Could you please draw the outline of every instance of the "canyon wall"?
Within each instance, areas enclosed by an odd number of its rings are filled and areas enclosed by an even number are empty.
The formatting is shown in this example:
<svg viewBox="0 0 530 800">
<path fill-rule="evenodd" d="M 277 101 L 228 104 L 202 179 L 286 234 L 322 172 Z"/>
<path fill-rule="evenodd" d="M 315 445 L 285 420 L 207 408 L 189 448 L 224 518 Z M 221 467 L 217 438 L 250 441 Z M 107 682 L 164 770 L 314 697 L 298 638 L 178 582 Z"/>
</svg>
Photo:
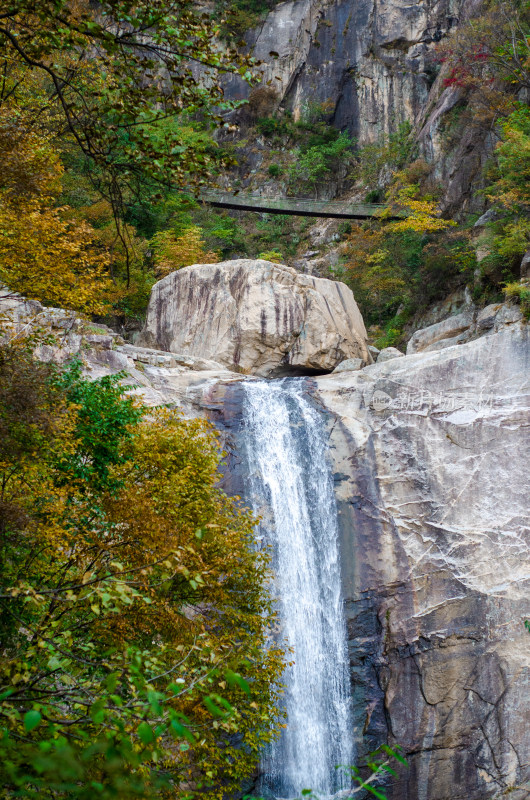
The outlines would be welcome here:
<svg viewBox="0 0 530 800">
<path fill-rule="evenodd" d="M 270 86 L 276 93 L 275 109 L 290 111 L 297 119 L 309 105 L 321 104 L 329 122 L 353 136 L 361 145 L 376 141 L 397 131 L 401 123 L 409 121 L 414 127 L 420 153 L 433 167 L 433 178 L 443 186 L 442 208 L 453 214 L 462 209 L 481 211 L 484 200 L 473 195 L 473 189 L 481 185 L 481 171 L 494 143 L 491 131 L 470 127 L 449 142 L 446 130 L 446 115 L 465 104 L 464 92 L 456 86 L 445 87 L 434 47 L 471 16 L 479 14 L 483 0 L 426 0 L 412 3 L 407 0 L 290 0 L 276 5 L 258 28 L 248 32 L 246 39 L 250 50 L 261 62 L 262 86 Z M 231 77 L 226 86 L 227 95 L 233 99 L 249 98 L 250 89 L 241 79 Z"/>
<path fill-rule="evenodd" d="M 342 561 L 356 719 L 355 730 L 359 753 L 388 737 L 404 746 L 409 765 L 389 787 L 392 800 L 479 800 L 499 796 L 529 779 L 530 739 L 528 735 L 530 658 L 524 620 L 529 614 L 528 435 L 530 386 L 528 327 L 518 322 L 469 343 L 368 366 L 360 372 L 335 374 L 316 379 L 316 396 L 330 415 L 329 425 L 342 543 Z M 524 798 L 529 794 L 521 789 L 509 797 Z"/>
</svg>

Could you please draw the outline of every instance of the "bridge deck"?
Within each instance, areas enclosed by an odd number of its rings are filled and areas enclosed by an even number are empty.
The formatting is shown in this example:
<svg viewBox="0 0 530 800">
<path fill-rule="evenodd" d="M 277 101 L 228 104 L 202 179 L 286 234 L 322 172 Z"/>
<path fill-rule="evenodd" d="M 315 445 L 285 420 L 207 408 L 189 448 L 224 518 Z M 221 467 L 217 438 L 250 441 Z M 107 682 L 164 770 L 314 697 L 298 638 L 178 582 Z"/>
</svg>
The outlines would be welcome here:
<svg viewBox="0 0 530 800">
<path fill-rule="evenodd" d="M 199 201 L 215 207 L 266 213 L 327 218 L 352 219 L 365 219 L 379 216 L 388 207 L 384 204 L 354 203 L 347 201 L 324 201 L 310 200 L 306 198 L 269 198 L 258 195 L 244 194 L 235 194 L 227 192 L 217 192 L 205 189 L 199 196 Z M 393 217 L 384 216 L 388 219 Z"/>
</svg>

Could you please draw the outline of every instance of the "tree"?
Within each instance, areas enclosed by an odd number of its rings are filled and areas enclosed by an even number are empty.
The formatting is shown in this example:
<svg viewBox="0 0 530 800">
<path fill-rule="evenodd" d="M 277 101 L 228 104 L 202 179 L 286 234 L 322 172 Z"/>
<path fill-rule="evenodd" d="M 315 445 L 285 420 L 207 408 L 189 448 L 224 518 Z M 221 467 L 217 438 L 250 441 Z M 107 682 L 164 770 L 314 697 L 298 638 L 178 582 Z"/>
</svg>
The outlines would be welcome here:
<svg viewBox="0 0 530 800">
<path fill-rule="evenodd" d="M 224 101 L 220 77 L 225 72 L 238 74 L 250 81 L 252 60 L 237 53 L 232 47 L 217 47 L 218 25 L 191 0 L 105 0 L 94 4 L 88 0 L 10 0 L 4 4 L 0 18 L 1 72 L 0 105 L 27 106 L 28 87 L 39 93 L 39 102 L 30 102 L 32 128 L 52 132 L 65 148 L 69 143 L 82 154 L 92 184 L 114 209 L 117 233 L 126 247 L 126 233 L 122 225 L 126 205 L 148 194 L 189 183 L 198 184 L 211 177 L 212 166 L 221 159 L 216 148 L 195 148 L 183 135 L 177 123 L 182 116 L 199 115 L 206 123 L 221 124 L 223 111 L 232 106 Z"/>
<path fill-rule="evenodd" d="M 516 110 L 502 124 L 502 137 L 496 148 L 497 166 L 498 172 L 488 190 L 489 198 L 500 205 L 507 212 L 529 215 L 530 211 L 530 108 L 524 104 L 519 104 Z"/>
<path fill-rule="evenodd" d="M 444 219 L 439 215 L 436 201 L 428 196 L 422 196 L 418 184 L 411 184 L 407 182 L 405 173 L 397 173 L 387 195 L 388 206 L 380 215 L 382 219 L 389 216 L 391 212 L 401 216 L 400 220 L 389 223 L 388 230 L 395 232 L 403 232 L 412 231 L 419 234 L 435 233 L 457 225 L 456 221 Z"/>
<path fill-rule="evenodd" d="M 63 170 L 49 137 L 30 128 L 26 112 L 14 113 L 14 109 L 0 106 L 0 156 L 3 166 L 0 178 L 0 280 L 11 290 L 42 301 L 46 304 L 64 306 L 86 312 L 104 313 L 107 308 L 111 287 L 107 270 L 109 261 L 107 252 L 98 243 L 94 230 L 89 224 L 72 218 L 68 208 L 55 206 Z"/>
<path fill-rule="evenodd" d="M 253 521 L 250 513 L 216 488 L 219 446 L 210 426 L 198 420 L 185 421 L 174 412 L 162 409 L 146 412 L 127 397 L 118 377 L 87 383 L 76 364 L 64 371 L 34 362 L 28 343 L 12 343 L 0 347 L 0 520 L 2 548 L 0 592 L 3 663 L 0 669 L 0 771 L 3 797 L 49 798 L 121 798 L 204 794 L 221 798 L 252 772 L 260 746 L 274 735 L 275 701 L 282 664 L 281 651 L 266 646 L 266 629 L 272 613 L 266 589 L 267 558 L 252 548 Z"/>
<path fill-rule="evenodd" d="M 453 86 L 463 90 L 471 108 L 473 119 L 489 127 L 495 126 L 498 119 L 510 115 L 521 89 L 530 89 L 530 9 L 526 0 L 487 0 L 480 8 L 480 17 L 472 18 L 458 28 L 456 32 L 438 47 L 439 58 L 445 65 L 443 84 L 447 87 Z"/>
<path fill-rule="evenodd" d="M 178 237 L 173 231 L 161 231 L 153 236 L 152 243 L 155 259 L 155 269 L 160 278 L 177 269 L 199 263 L 218 263 L 219 255 L 212 251 L 207 251 L 202 235 L 201 229 L 195 224 L 184 230 Z"/>
</svg>

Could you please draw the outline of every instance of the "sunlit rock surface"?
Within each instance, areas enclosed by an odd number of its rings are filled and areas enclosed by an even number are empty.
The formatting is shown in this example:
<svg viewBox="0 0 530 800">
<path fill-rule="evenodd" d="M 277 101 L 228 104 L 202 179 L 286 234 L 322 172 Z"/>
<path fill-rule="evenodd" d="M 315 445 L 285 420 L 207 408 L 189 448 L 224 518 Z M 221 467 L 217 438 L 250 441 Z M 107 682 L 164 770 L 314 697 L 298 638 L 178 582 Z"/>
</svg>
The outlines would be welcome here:
<svg viewBox="0 0 530 800">
<path fill-rule="evenodd" d="M 215 264 L 190 266 L 170 274 L 153 286 L 141 343 L 167 351 L 187 354 L 215 361 L 241 373 L 268 377 L 281 375 L 329 372 L 345 359 L 360 358 L 367 364 L 372 360 L 367 350 L 365 326 L 351 291 L 345 284 L 301 274 L 292 268 L 262 260 L 241 259 Z"/>
<path fill-rule="evenodd" d="M 390 784 L 389 796 L 394 800 L 485 800 L 529 779 L 530 752 L 529 636 L 523 620 L 530 616 L 530 542 L 528 524 L 529 367 L 528 326 L 516 323 L 465 344 L 376 364 L 356 373 L 337 373 L 317 379 L 317 395 L 331 416 L 329 421 L 342 539 L 342 562 L 356 713 L 355 735 L 361 752 L 389 736 L 405 748 L 410 768 Z M 523 790 L 508 796 L 526 798 Z"/>
</svg>

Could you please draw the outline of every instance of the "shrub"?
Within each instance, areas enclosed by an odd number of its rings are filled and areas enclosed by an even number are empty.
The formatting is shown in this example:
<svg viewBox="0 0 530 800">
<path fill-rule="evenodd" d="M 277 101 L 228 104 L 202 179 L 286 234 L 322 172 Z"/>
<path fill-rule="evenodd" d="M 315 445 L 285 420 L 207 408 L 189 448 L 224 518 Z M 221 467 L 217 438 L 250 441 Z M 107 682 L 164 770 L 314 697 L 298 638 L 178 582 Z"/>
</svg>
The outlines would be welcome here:
<svg viewBox="0 0 530 800">
<path fill-rule="evenodd" d="M 520 303 L 522 312 L 527 319 L 530 319 L 530 287 L 521 283 L 512 282 L 506 285 L 503 290 L 506 297 L 514 300 Z"/>
<path fill-rule="evenodd" d="M 377 142 L 363 146 L 359 152 L 359 171 L 360 177 L 364 184 L 371 188 L 376 188 L 383 174 L 391 175 L 398 170 L 403 168 L 412 158 L 416 147 L 411 135 L 412 131 L 412 126 L 410 122 L 404 122 L 399 125 L 397 130 L 388 137 L 384 137 Z"/>
<path fill-rule="evenodd" d="M 283 168 L 279 165 L 275 163 L 269 165 L 268 169 L 268 173 L 270 177 L 276 178 L 282 175 L 283 173 Z"/>
<path fill-rule="evenodd" d="M 258 258 L 275 263 L 283 263 L 284 257 L 279 251 L 275 250 L 270 250 L 272 251 L 267 251 L 259 253 Z"/>
<path fill-rule="evenodd" d="M 316 144 L 304 150 L 300 149 L 300 153 L 296 161 L 289 169 L 289 183 L 291 191 L 300 190 L 305 192 L 312 191 L 316 193 L 323 180 L 337 171 L 340 165 L 348 161 L 352 152 L 353 142 L 346 133 L 342 133 L 330 143 Z"/>
<path fill-rule="evenodd" d="M 273 116 L 269 116 L 267 117 L 262 117 L 257 120 L 256 127 L 260 134 L 268 138 L 280 139 L 289 136 L 291 133 L 291 128 L 288 121 L 282 118 Z"/>
</svg>

